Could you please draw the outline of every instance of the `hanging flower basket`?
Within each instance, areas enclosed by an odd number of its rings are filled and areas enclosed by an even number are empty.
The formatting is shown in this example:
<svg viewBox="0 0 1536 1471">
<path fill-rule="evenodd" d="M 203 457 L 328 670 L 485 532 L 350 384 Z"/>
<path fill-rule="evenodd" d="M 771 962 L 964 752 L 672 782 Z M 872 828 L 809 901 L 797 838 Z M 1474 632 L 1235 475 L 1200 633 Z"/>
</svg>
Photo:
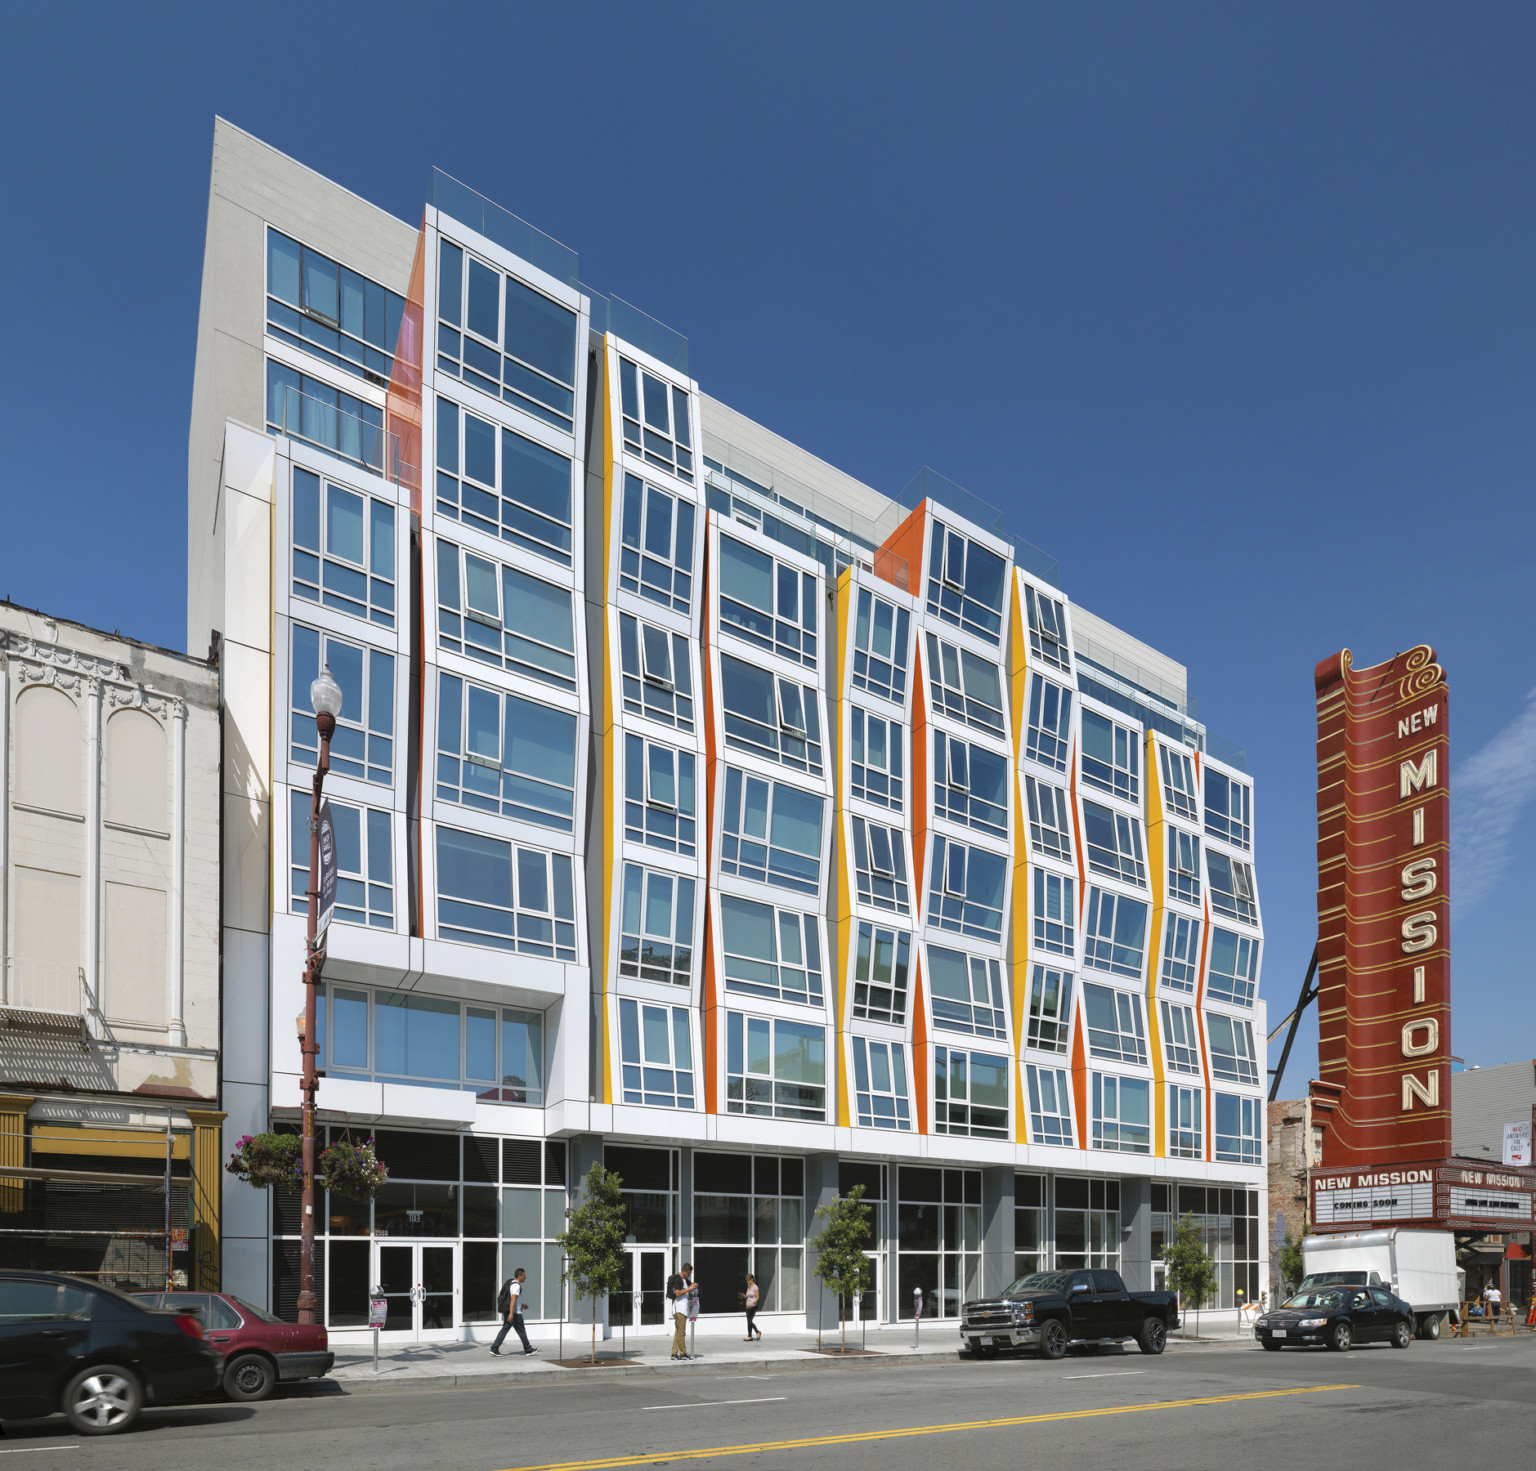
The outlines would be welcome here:
<svg viewBox="0 0 1536 1471">
<path fill-rule="evenodd" d="M 387 1166 L 375 1155 L 372 1138 L 360 1144 L 347 1140 L 336 1141 L 320 1154 L 317 1164 L 317 1183 L 338 1194 L 358 1201 L 371 1201 L 388 1178 Z"/>
<path fill-rule="evenodd" d="M 228 1172 L 258 1189 L 266 1189 L 269 1185 L 299 1187 L 302 1183 L 302 1143 L 296 1135 L 263 1133 L 241 1137 L 225 1168 Z"/>
</svg>

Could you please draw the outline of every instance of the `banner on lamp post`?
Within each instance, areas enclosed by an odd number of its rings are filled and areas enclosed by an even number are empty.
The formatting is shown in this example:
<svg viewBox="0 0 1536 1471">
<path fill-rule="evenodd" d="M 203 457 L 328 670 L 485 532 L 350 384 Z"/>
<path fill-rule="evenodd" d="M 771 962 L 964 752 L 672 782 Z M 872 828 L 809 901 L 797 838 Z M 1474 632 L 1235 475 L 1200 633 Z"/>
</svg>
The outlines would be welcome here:
<svg viewBox="0 0 1536 1471">
<path fill-rule="evenodd" d="M 337 849 L 331 807 L 328 801 L 322 803 L 319 814 L 318 847 L 319 854 L 317 946 L 324 937 L 332 917 L 337 895 Z"/>
</svg>

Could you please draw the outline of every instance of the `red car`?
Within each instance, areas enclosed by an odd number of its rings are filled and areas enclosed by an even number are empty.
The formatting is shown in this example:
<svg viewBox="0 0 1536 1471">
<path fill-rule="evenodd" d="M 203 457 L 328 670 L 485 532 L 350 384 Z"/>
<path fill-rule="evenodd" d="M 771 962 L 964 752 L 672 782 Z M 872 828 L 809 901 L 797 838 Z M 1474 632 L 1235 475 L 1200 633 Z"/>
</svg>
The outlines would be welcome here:
<svg viewBox="0 0 1536 1471">
<path fill-rule="evenodd" d="M 207 1341 L 223 1358 L 222 1389 L 230 1399 L 255 1402 L 269 1397 L 278 1381 L 294 1381 L 324 1376 L 333 1368 L 335 1355 L 328 1348 L 328 1333 L 323 1325 L 291 1325 L 235 1296 L 219 1293 L 177 1291 L 173 1292 L 141 1292 L 132 1294 L 152 1306 L 195 1315 L 204 1326 Z"/>
</svg>

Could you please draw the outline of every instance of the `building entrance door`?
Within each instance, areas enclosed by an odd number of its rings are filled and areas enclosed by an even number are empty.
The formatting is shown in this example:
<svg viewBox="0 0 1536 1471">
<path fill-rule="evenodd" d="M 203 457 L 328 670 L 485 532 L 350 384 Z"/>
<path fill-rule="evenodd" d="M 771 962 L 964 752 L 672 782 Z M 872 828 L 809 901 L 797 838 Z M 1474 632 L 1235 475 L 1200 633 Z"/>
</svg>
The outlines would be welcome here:
<svg viewBox="0 0 1536 1471">
<path fill-rule="evenodd" d="M 665 1295 L 669 1252 L 664 1248 L 644 1248 L 630 1247 L 621 1266 L 621 1277 L 619 1289 L 610 1295 L 609 1310 L 611 1327 L 633 1330 L 650 1329 L 664 1332 L 670 1330 L 671 1324 Z"/>
<path fill-rule="evenodd" d="M 376 1243 L 375 1277 L 387 1306 L 384 1330 L 411 1334 L 415 1340 L 437 1341 L 455 1338 L 459 1327 L 459 1249 L 457 1243 L 380 1243 Z"/>
</svg>

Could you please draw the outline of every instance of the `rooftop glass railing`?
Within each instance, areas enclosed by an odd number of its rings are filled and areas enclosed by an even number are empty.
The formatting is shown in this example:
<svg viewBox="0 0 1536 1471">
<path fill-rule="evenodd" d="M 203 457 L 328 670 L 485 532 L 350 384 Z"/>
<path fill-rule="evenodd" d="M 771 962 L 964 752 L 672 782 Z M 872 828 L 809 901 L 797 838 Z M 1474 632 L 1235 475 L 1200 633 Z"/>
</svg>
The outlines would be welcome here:
<svg viewBox="0 0 1536 1471">
<path fill-rule="evenodd" d="M 579 280 L 579 259 L 577 253 L 460 181 L 434 167 L 429 178 L 428 203 L 444 214 L 462 223 L 548 274 L 576 288 Z"/>
<path fill-rule="evenodd" d="M 688 338 L 620 298 L 600 293 L 582 283 L 579 289 L 591 299 L 591 329 L 600 333 L 608 332 L 684 375 L 688 373 L 689 349 Z"/>
<path fill-rule="evenodd" d="M 1206 751 L 1211 757 L 1246 773 L 1248 769 L 1246 748 L 1215 733 L 1208 733 L 1206 739 Z"/>
<path fill-rule="evenodd" d="M 961 517 L 1012 546 L 1015 564 L 1024 570 L 1058 588 L 1062 586 L 1059 560 L 1023 538 L 1008 533 L 1004 527 L 1004 516 L 997 508 L 929 467 L 924 466 L 896 497 L 897 503 L 909 510 L 915 509 L 925 500 L 930 500 L 951 510 Z"/>
<path fill-rule="evenodd" d="M 365 403 L 356 414 L 335 402 L 303 393 L 294 387 L 279 385 L 269 392 L 267 430 L 318 448 L 396 484 L 415 484 L 415 469 L 402 457 L 400 437 L 384 429 L 383 411 Z"/>
</svg>

